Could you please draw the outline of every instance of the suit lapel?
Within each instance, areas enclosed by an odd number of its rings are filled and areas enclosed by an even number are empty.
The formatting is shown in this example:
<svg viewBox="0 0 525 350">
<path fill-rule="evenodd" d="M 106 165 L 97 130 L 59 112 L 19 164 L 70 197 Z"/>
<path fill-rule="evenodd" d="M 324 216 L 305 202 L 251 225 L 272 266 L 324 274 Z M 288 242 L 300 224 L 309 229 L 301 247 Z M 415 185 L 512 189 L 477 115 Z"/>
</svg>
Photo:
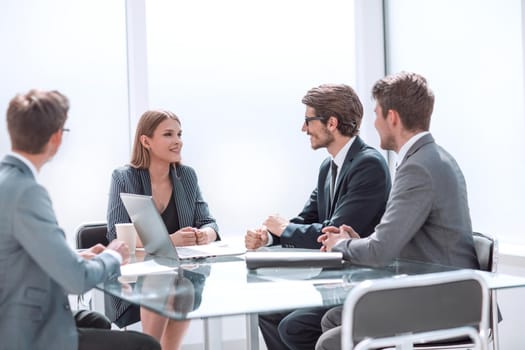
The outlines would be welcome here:
<svg viewBox="0 0 525 350">
<path fill-rule="evenodd" d="M 362 141 L 358 135 L 348 151 L 344 161 L 339 172 L 334 191 L 334 199 L 331 203 L 329 213 L 330 217 L 335 207 L 335 203 L 337 203 L 339 195 L 340 182 L 345 178 L 351 166 L 351 164 L 354 158 L 362 149 L 365 145 L 363 141 Z M 330 176 L 327 176 L 326 184 L 328 184 L 328 189 L 326 193 L 329 193 Z"/>
<path fill-rule="evenodd" d="M 141 186 L 142 186 L 142 193 L 145 195 L 152 196 L 151 180 L 148 169 L 137 169 L 139 170 Z"/>
<path fill-rule="evenodd" d="M 170 168 L 170 173 L 172 178 L 173 186 L 173 194 L 176 205 L 177 212 L 179 223 L 181 228 L 188 226 L 192 226 L 192 222 L 189 218 L 193 217 L 192 216 L 190 211 L 191 209 L 187 202 L 189 202 L 181 180 L 177 173 L 179 169 L 175 166 Z"/>
</svg>

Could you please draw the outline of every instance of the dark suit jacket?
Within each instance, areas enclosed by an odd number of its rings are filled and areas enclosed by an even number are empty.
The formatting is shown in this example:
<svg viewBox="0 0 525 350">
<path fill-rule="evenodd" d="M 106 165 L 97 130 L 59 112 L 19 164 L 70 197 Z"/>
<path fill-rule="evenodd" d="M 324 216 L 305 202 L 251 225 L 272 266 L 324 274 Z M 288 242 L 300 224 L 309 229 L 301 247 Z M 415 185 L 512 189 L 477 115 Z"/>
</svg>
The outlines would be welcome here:
<svg viewBox="0 0 525 350">
<path fill-rule="evenodd" d="M 344 258 L 354 263 L 374 266 L 387 264 L 397 257 L 465 268 L 479 268 L 473 242 L 465 179 L 458 165 L 452 156 L 436 144 L 432 136 L 428 134 L 419 139 L 409 150 L 397 170 L 394 183 L 384 216 L 372 235 L 364 239 L 342 241 L 332 250 L 343 252 Z"/>
<path fill-rule="evenodd" d="M 67 243 L 64 233 L 57 223 L 50 199 L 46 190 L 37 183 L 30 169 L 18 157 L 6 156 L 0 164 L 0 340 L 0 349 L 78 349 L 78 335 L 67 297 L 68 293 L 81 294 L 110 278 L 116 278 L 120 273 L 120 265 L 117 259 L 108 254 L 102 254 L 88 261 L 80 257 Z"/>
<path fill-rule="evenodd" d="M 330 208 L 330 190 L 331 172 L 330 167 L 331 157 L 325 159 L 321 165 L 319 173 L 317 186 L 312 193 L 301 213 L 291 220 L 281 237 L 273 236 L 274 244 L 280 244 L 284 247 L 309 248 L 321 248 L 317 240 L 322 228 L 327 225 L 337 225 L 346 224 L 352 226 L 356 231 L 366 235 L 371 234 L 384 212 L 391 185 L 389 170 L 383 157 L 378 151 L 364 143 L 360 137 L 356 137 L 348 152 L 340 171 L 334 194 L 334 206 Z"/>
<path fill-rule="evenodd" d="M 214 229 L 219 240 L 219 230 L 215 220 L 210 214 L 207 203 L 203 200 L 195 171 L 189 166 L 179 165 L 170 169 L 170 175 L 173 182 L 173 194 L 176 206 L 180 227 L 190 226 L 199 228 L 210 227 Z M 128 165 L 114 170 L 112 174 L 107 212 L 108 231 L 107 236 L 109 241 L 116 238 L 115 224 L 131 222 L 129 217 L 120 197 L 120 192 L 145 195 L 152 195 L 150 175 L 148 169 L 137 169 Z M 109 319 L 120 327 L 139 321 L 138 306 L 132 304 L 115 297 L 105 296 L 105 312 Z"/>
</svg>

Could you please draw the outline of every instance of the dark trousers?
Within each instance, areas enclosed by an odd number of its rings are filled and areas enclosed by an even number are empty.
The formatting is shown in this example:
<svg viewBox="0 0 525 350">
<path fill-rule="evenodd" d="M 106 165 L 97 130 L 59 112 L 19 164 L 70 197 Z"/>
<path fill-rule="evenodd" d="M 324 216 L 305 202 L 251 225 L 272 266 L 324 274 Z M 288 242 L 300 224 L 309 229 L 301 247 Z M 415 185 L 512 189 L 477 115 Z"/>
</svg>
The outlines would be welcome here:
<svg viewBox="0 0 525 350">
<path fill-rule="evenodd" d="M 161 350 L 160 344 L 153 337 L 139 332 L 131 331 L 125 331 L 111 330 L 111 322 L 103 315 L 93 311 L 85 310 L 81 310 L 74 313 L 74 316 L 77 327 L 79 338 L 79 350 L 94 350 L 92 349 L 103 350 L 125 349 L 134 350 Z"/>
<path fill-rule="evenodd" d="M 290 312 L 259 315 L 259 326 L 268 350 L 285 350 L 289 349 L 296 350 L 311 350 L 315 348 L 315 344 L 322 333 L 321 324 L 321 319 L 328 308 L 316 308 L 312 309 L 303 309 Z"/>
</svg>

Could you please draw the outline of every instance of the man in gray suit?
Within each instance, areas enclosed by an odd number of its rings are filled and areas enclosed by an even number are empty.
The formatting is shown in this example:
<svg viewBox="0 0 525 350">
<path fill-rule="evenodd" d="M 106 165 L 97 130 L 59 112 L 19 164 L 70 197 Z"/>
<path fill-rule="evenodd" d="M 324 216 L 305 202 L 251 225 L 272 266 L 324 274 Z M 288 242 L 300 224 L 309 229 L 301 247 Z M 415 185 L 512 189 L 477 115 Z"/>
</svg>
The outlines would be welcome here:
<svg viewBox="0 0 525 350">
<path fill-rule="evenodd" d="M 323 244 L 322 250 L 342 252 L 345 260 L 361 265 L 378 266 L 386 265 L 397 257 L 465 268 L 479 268 L 473 242 L 465 179 L 455 159 L 436 143 L 428 131 L 435 98 L 424 77 L 413 73 L 402 72 L 381 79 L 373 87 L 372 94 L 376 102 L 375 111 L 376 115 L 375 126 L 380 136 L 382 148 L 395 151 L 398 155 L 398 165 L 392 189 L 384 215 L 372 234 L 364 239 L 349 226 L 326 227 L 318 240 Z M 323 334 L 317 343 L 316 349 L 340 349 L 341 307 L 328 310 L 322 321 Z"/>
<path fill-rule="evenodd" d="M 122 332 L 103 329 L 84 329 L 78 334 L 68 300 L 67 293 L 78 294 L 88 291 L 97 284 L 120 275 L 120 264 L 129 261 L 129 249 L 124 243 L 116 240 L 110 243 L 107 248 L 97 245 L 81 256 L 68 246 L 63 230 L 58 226 L 48 193 L 37 181 L 37 175 L 42 166 L 54 156 L 60 147 L 69 105 L 68 99 L 57 91 L 32 90 L 27 93 L 18 95 L 11 100 L 7 112 L 7 124 L 13 150 L 0 162 L 0 329 L 1 349 L 111 349 L 118 346 L 129 349 L 160 349 L 158 343 L 151 338 L 139 333 Z"/>
</svg>

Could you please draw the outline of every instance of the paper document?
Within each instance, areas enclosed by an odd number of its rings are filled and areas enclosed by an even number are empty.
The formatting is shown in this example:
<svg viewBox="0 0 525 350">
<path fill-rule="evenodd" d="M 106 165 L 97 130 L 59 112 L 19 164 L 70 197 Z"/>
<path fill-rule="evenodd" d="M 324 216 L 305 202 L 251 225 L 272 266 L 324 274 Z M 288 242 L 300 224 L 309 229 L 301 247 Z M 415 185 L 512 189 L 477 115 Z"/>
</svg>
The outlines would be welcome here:
<svg viewBox="0 0 525 350">
<path fill-rule="evenodd" d="M 203 245 L 196 245 L 188 246 L 176 247 L 177 253 L 180 259 L 196 258 L 200 258 L 220 256 L 240 255 L 246 253 L 246 248 L 243 246 L 228 245 L 226 242 L 218 241 Z"/>
<path fill-rule="evenodd" d="M 121 275 L 125 277 L 128 276 L 134 276 L 171 271 L 177 268 L 176 267 L 163 265 L 159 264 L 154 260 L 149 260 L 141 262 L 132 263 L 121 266 Z"/>
</svg>

